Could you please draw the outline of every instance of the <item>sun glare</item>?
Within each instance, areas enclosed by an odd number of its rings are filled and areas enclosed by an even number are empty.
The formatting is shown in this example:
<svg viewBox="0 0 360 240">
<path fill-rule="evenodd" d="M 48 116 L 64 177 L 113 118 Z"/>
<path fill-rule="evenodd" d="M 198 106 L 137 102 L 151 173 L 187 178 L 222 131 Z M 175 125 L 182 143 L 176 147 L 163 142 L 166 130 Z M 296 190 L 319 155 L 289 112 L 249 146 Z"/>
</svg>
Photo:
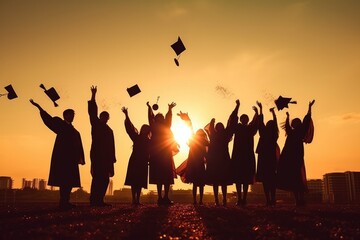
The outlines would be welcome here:
<svg viewBox="0 0 360 240">
<path fill-rule="evenodd" d="M 180 146 L 181 149 L 187 148 L 188 147 L 187 143 L 192 134 L 191 129 L 182 122 L 175 122 L 177 123 L 173 123 L 172 128 L 171 128 L 174 135 L 175 139 Z"/>
</svg>

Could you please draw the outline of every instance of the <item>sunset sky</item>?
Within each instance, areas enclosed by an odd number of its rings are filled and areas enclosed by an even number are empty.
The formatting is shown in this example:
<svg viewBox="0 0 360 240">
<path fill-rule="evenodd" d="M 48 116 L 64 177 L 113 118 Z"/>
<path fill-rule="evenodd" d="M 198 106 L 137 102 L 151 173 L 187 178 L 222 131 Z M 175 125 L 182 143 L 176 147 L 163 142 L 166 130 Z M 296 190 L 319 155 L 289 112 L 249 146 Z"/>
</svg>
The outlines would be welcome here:
<svg viewBox="0 0 360 240">
<path fill-rule="evenodd" d="M 175 113 L 181 111 L 188 112 L 193 121 L 195 130 L 204 126 L 213 118 L 225 123 L 235 104 L 235 99 L 240 99 L 241 104 L 239 113 L 253 114 L 252 107 L 257 100 L 263 103 L 266 122 L 271 116 L 268 109 L 274 106 L 273 100 L 280 95 L 293 98 L 299 103 L 288 108 L 291 117 L 305 117 L 309 100 L 316 99 L 313 109 L 315 132 L 313 143 L 305 146 L 305 160 L 308 178 L 321 178 L 327 172 L 360 171 L 360 1 L 170 1 L 151 0 L 135 1 L 93 1 L 0 0 L 0 93 L 7 93 L 3 87 L 12 84 L 19 98 L 10 101 L 4 96 L 0 98 L 1 123 L 0 128 L 0 176 L 12 176 L 16 188 L 21 188 L 21 179 L 43 178 L 47 180 L 55 135 L 42 123 L 38 110 L 28 102 L 31 97 L 50 114 L 60 116 L 65 108 L 73 108 L 76 113 L 73 125 L 81 133 L 87 165 L 80 166 L 81 181 L 85 190 L 89 191 L 91 181 L 89 156 L 91 140 L 87 103 L 91 96 L 90 87 L 95 84 L 98 88 L 97 101 L 100 111 L 105 110 L 110 113 L 109 126 L 113 129 L 115 136 L 117 163 L 115 164 L 114 189 L 123 188 L 129 156 L 132 150 L 132 142 L 125 132 L 121 107 L 128 107 L 130 117 L 137 128 L 147 122 L 147 100 L 153 105 L 159 95 L 160 112 L 166 113 L 168 103 L 175 102 L 173 128 L 177 136 L 182 123 Z M 176 56 L 170 45 L 176 41 L 179 35 L 188 49 L 181 55 L 179 68 L 172 59 Z M 39 87 L 42 82 L 47 88 L 55 87 L 61 97 L 56 108 Z M 175 158 L 175 166 L 179 165 L 186 157 L 188 150 L 183 142 L 181 151 Z M 130 98 L 125 89 L 137 83 L 143 92 Z M 280 123 L 285 120 L 286 110 L 276 112 Z M 278 143 L 282 149 L 286 138 L 282 129 Z M 191 188 L 177 179 L 174 188 Z"/>
</svg>

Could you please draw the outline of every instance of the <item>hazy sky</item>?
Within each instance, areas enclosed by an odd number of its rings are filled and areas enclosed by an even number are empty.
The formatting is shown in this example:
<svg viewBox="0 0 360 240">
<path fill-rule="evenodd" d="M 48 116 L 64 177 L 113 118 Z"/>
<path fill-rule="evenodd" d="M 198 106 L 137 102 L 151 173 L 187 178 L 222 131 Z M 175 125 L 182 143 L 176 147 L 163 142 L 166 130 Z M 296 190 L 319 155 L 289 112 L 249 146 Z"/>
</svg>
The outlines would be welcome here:
<svg viewBox="0 0 360 240">
<path fill-rule="evenodd" d="M 274 106 L 273 100 L 280 95 L 291 97 L 299 102 L 288 109 L 291 117 L 304 117 L 309 100 L 317 99 L 313 109 L 315 136 L 313 143 L 305 146 L 305 159 L 308 178 L 320 178 L 327 172 L 354 170 L 360 172 L 360 58 L 360 1 L 352 1 L 159 1 L 146 0 L 142 1 L 62 1 L 0 0 L 0 92 L 5 94 L 5 86 L 12 84 L 20 98 L 10 101 L 5 97 L 0 98 L 1 121 L 0 130 L 0 175 L 13 177 L 16 187 L 21 187 L 21 178 L 47 178 L 55 135 L 42 123 L 38 111 L 28 102 L 31 97 L 53 116 L 61 116 L 64 109 L 73 108 L 76 112 L 74 125 L 82 135 L 87 164 L 80 167 L 82 184 L 87 191 L 91 182 L 89 152 L 91 141 L 90 124 L 87 112 L 87 101 L 91 98 L 90 86 L 96 84 L 98 88 L 97 100 L 100 111 L 107 110 L 111 116 L 109 123 L 115 134 L 117 161 L 113 180 L 115 189 L 123 187 L 128 161 L 132 148 L 132 142 L 125 132 L 121 107 L 128 106 L 130 117 L 137 128 L 148 121 L 146 102 L 154 103 L 159 95 L 160 111 L 165 113 L 169 102 L 177 102 L 174 113 L 181 111 L 188 112 L 196 128 L 204 127 L 213 117 L 218 121 L 225 122 L 235 105 L 235 99 L 241 99 L 240 113 L 254 114 L 251 108 L 257 100 L 263 102 L 266 121 L 271 117 L 267 109 Z M 175 54 L 170 46 L 180 35 L 187 49 L 181 56 L 179 68 L 173 61 Z M 39 87 L 42 82 L 47 88 L 55 87 L 61 98 L 56 109 Z M 143 92 L 130 99 L 125 89 L 137 83 Z M 186 158 L 187 150 L 184 145 L 175 160 L 176 167 Z M 181 127 L 181 121 L 174 115 L 173 125 L 174 131 Z M 285 110 L 276 113 L 280 123 L 286 119 Z M 286 138 L 282 129 L 278 143 L 282 147 Z M 174 188 L 191 188 L 177 180 Z"/>
</svg>

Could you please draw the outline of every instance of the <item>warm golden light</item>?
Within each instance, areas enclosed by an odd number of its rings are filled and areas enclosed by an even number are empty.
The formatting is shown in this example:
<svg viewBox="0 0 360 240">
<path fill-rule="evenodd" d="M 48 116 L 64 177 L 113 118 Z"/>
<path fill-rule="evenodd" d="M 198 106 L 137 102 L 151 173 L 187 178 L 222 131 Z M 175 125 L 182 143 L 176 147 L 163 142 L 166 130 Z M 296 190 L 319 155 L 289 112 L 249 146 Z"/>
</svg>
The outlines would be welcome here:
<svg viewBox="0 0 360 240">
<path fill-rule="evenodd" d="M 189 140 L 192 135 L 192 131 L 191 130 L 188 126 L 181 122 L 176 122 L 178 123 L 174 123 L 172 127 L 172 131 L 174 135 L 175 139 L 180 146 L 181 151 L 188 148 L 188 144 L 187 146 Z"/>
</svg>

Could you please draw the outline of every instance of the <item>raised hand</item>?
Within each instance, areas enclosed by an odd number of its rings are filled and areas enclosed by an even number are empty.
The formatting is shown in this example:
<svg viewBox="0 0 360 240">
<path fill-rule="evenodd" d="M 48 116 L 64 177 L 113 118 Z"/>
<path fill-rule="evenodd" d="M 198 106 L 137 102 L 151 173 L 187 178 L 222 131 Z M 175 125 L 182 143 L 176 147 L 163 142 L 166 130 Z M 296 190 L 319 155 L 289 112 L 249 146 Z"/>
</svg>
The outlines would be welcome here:
<svg viewBox="0 0 360 240">
<path fill-rule="evenodd" d="M 287 113 L 286 111 L 286 116 L 289 117 L 290 116 L 288 111 Z"/>
<path fill-rule="evenodd" d="M 96 94 L 97 90 L 97 86 L 91 86 L 91 91 L 93 95 Z"/>
<path fill-rule="evenodd" d="M 168 104 L 169 110 L 173 110 L 171 109 L 173 108 L 177 105 L 176 104 L 175 102 L 170 103 L 172 104 Z"/>
<path fill-rule="evenodd" d="M 256 112 L 254 113 L 258 114 L 258 110 L 256 106 L 253 106 L 252 109 Z"/>
<path fill-rule="evenodd" d="M 32 99 L 29 100 L 31 104 L 38 108 L 40 108 L 40 105 L 37 103 Z"/>
<path fill-rule="evenodd" d="M 261 102 L 257 101 L 256 100 L 256 104 L 260 107 L 258 108 L 262 109 L 262 105 Z"/>
<path fill-rule="evenodd" d="M 238 98 L 236 101 L 236 105 L 240 105 L 240 100 Z"/>
<path fill-rule="evenodd" d="M 312 107 L 315 102 L 315 100 L 313 100 L 309 102 L 309 107 Z"/>
<path fill-rule="evenodd" d="M 128 113 L 128 108 L 124 107 L 121 108 L 123 109 L 121 109 L 124 114 L 127 115 Z"/>
<path fill-rule="evenodd" d="M 180 111 L 181 112 L 177 114 L 182 120 L 186 121 L 190 121 L 190 119 L 188 115 L 188 113 L 184 113 Z"/>
<path fill-rule="evenodd" d="M 273 107 L 268 110 L 273 113 L 274 113 L 275 107 Z"/>
<path fill-rule="evenodd" d="M 149 107 L 150 109 L 151 107 L 149 101 L 145 104 Z"/>
</svg>

